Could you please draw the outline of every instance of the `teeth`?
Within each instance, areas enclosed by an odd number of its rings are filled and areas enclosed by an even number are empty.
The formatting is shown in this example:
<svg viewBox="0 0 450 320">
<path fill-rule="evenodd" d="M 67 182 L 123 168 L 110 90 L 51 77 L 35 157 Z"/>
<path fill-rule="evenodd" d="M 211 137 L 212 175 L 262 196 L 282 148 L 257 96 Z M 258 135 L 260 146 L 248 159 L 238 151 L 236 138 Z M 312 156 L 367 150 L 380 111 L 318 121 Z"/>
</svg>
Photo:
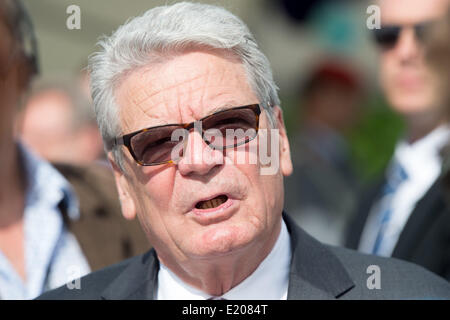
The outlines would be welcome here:
<svg viewBox="0 0 450 320">
<path fill-rule="evenodd" d="M 199 207 L 201 209 L 208 209 L 217 207 L 226 202 L 227 198 L 223 196 L 222 196 L 217 197 L 217 198 L 201 202 L 200 205 L 196 206 Z"/>
<path fill-rule="evenodd" d="M 213 205 L 213 200 L 209 200 L 204 202 L 203 202 L 201 206 L 202 209 L 209 209 L 215 207 L 214 203 Z"/>
<path fill-rule="evenodd" d="M 203 209 L 207 209 L 211 208 L 211 201 L 206 201 L 202 203 L 201 208 Z"/>
</svg>

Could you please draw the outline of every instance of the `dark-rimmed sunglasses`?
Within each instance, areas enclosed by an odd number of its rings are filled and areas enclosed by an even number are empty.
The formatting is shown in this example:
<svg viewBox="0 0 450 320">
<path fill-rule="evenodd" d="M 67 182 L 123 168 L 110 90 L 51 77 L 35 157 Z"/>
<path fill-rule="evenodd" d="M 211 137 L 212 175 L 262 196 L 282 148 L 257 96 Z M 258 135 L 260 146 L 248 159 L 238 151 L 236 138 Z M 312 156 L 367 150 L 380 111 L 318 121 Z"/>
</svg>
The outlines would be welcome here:
<svg viewBox="0 0 450 320">
<path fill-rule="evenodd" d="M 211 148 L 221 150 L 229 148 L 233 148 L 247 143 L 252 140 L 257 136 L 259 127 L 259 118 L 261 111 L 259 103 L 228 109 L 216 112 L 201 119 L 190 123 L 174 124 L 170 124 L 146 128 L 113 139 L 110 144 L 112 148 L 121 145 L 126 146 L 133 158 L 139 165 L 146 166 L 151 166 L 170 163 L 174 163 L 182 157 L 184 153 L 184 148 L 187 142 L 187 133 L 192 129 L 198 128 L 201 123 L 201 135 L 206 144 Z M 183 146 L 178 150 L 174 151 L 175 146 Z M 229 129 L 233 133 L 231 136 Z"/>
<path fill-rule="evenodd" d="M 411 27 L 414 29 L 415 37 L 419 42 L 423 43 L 427 32 L 426 32 L 433 23 L 429 21 L 427 22 L 411 25 L 384 25 L 379 29 L 374 29 L 373 34 L 375 42 L 383 49 L 390 49 L 394 47 L 397 43 L 401 32 L 404 28 Z"/>
</svg>

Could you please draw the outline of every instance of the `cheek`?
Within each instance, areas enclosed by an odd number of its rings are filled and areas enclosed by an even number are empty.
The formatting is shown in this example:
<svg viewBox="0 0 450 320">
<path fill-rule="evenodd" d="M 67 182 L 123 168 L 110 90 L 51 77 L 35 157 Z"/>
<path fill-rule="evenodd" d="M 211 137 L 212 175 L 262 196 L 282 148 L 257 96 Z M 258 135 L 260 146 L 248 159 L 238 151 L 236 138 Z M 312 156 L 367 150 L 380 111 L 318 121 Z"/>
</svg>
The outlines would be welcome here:
<svg viewBox="0 0 450 320">
<path fill-rule="evenodd" d="M 256 165 L 251 165 L 241 166 L 237 165 L 237 167 L 245 177 L 247 179 L 249 188 L 249 197 L 247 200 L 248 207 L 251 213 L 259 217 L 259 219 L 270 219 L 270 217 L 260 217 L 263 215 L 281 212 L 283 205 L 283 178 L 279 170 L 276 174 L 268 175 L 260 175 L 260 167 Z"/>
<path fill-rule="evenodd" d="M 424 70 L 423 74 L 424 82 L 427 87 L 429 95 L 436 96 L 443 93 L 442 92 L 443 86 L 445 89 L 444 83 L 442 83 L 442 79 L 439 79 L 438 75 L 434 73 L 430 70 Z"/>
<path fill-rule="evenodd" d="M 169 213 L 171 209 L 170 204 L 173 200 L 174 195 L 173 191 L 175 172 L 174 168 L 148 167 L 140 168 L 140 177 L 146 177 L 134 181 L 136 187 L 133 188 L 133 198 L 136 205 L 137 216 L 145 232 L 149 238 L 150 242 L 156 246 L 157 242 L 167 238 L 165 231 L 170 217 Z"/>
<path fill-rule="evenodd" d="M 263 187 L 263 192 L 266 205 L 271 212 L 277 213 L 277 211 L 281 211 L 283 206 L 283 179 L 282 175 L 278 172 L 277 174 L 264 176 L 261 177 L 261 183 Z"/>
<path fill-rule="evenodd" d="M 387 53 L 380 55 L 380 79 L 381 85 L 385 90 L 389 90 L 389 88 L 391 88 L 394 76 L 395 65 L 394 62 L 393 57 Z"/>
<path fill-rule="evenodd" d="M 175 168 L 173 167 L 139 167 L 136 176 L 141 178 L 134 181 L 136 187 L 134 188 L 136 196 L 135 200 L 140 211 L 147 212 L 167 212 L 170 203 L 174 194 L 173 191 L 174 186 Z"/>
</svg>

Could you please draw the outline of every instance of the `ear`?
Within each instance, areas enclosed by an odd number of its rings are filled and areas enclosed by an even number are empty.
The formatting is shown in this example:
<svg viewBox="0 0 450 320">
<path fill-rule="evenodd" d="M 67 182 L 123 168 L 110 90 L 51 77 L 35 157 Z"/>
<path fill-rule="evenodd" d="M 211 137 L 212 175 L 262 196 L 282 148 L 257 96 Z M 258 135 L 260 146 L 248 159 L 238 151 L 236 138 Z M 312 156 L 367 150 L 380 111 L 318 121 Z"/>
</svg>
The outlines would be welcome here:
<svg viewBox="0 0 450 320">
<path fill-rule="evenodd" d="M 292 174 L 293 168 L 290 152 L 290 148 L 286 130 L 283 118 L 283 114 L 282 109 L 278 106 L 274 106 L 274 114 L 279 135 L 280 143 L 279 142 L 280 152 L 280 167 L 281 171 L 284 176 L 288 176 Z"/>
<path fill-rule="evenodd" d="M 119 166 L 115 161 L 112 155 L 112 152 L 108 152 L 108 159 L 112 167 L 114 176 L 121 205 L 122 213 L 125 219 L 130 220 L 134 219 L 136 216 L 136 208 L 134 200 L 131 196 L 130 190 L 130 186 L 127 178 Z"/>
</svg>

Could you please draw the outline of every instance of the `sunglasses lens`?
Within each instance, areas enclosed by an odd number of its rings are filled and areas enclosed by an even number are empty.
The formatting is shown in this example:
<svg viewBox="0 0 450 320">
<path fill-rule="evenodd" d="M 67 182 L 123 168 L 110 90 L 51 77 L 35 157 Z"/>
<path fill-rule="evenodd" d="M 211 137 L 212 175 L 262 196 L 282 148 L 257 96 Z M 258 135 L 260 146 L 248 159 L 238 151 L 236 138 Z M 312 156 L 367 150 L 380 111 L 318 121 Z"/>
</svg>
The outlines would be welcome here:
<svg viewBox="0 0 450 320">
<path fill-rule="evenodd" d="M 259 107 L 255 104 L 254 106 L 242 107 L 231 109 L 214 114 L 201 120 L 204 141 L 211 147 L 215 149 L 220 149 L 239 146 L 255 138 L 258 130 Z M 130 143 L 133 155 L 138 162 L 143 165 L 153 165 L 165 163 L 178 160 L 183 156 L 189 131 L 180 125 L 170 125 L 168 126 L 154 127 L 132 136 Z"/>
<path fill-rule="evenodd" d="M 221 112 L 211 116 L 203 120 L 204 139 L 209 145 L 215 149 L 229 148 L 238 146 L 248 142 L 256 137 L 258 128 L 258 116 L 252 108 L 243 108 L 241 109 L 233 109 Z"/>
<path fill-rule="evenodd" d="M 400 32 L 400 27 L 396 26 L 384 26 L 379 29 L 374 29 L 374 38 L 377 44 L 385 48 L 389 48 L 394 47 L 398 39 Z"/>
<path fill-rule="evenodd" d="M 166 126 L 164 127 L 156 127 L 140 133 L 132 137 L 130 143 L 133 151 L 138 161 L 144 164 L 155 164 L 167 162 L 181 156 L 184 137 L 183 132 L 185 130 L 177 126 Z M 175 132 L 178 128 L 181 134 Z M 175 133 L 172 138 L 174 131 Z"/>
<path fill-rule="evenodd" d="M 414 26 L 415 34 L 418 40 L 420 41 L 424 41 L 432 25 L 432 23 L 421 23 L 423 24 L 418 24 Z"/>
</svg>

